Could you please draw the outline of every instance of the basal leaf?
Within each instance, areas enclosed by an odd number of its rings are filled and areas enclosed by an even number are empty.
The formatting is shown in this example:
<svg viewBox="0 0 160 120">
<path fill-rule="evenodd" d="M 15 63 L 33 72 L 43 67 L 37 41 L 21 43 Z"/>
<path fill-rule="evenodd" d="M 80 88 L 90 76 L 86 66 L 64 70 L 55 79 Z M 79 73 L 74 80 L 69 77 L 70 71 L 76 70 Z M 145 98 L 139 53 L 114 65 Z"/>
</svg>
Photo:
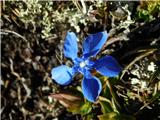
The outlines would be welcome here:
<svg viewBox="0 0 160 120">
<path fill-rule="evenodd" d="M 114 112 L 109 112 L 111 113 L 106 113 L 102 115 L 100 115 L 98 116 L 99 120 L 136 120 L 135 117 L 129 115 L 121 114 Z"/>
<path fill-rule="evenodd" d="M 79 107 L 80 107 L 84 100 L 82 98 L 72 94 L 66 93 L 58 93 L 56 94 L 51 94 L 50 96 L 53 98 L 58 100 L 61 104 L 67 108 L 72 108 L 73 109 Z"/>
<path fill-rule="evenodd" d="M 115 118 L 117 115 L 117 113 L 113 112 L 109 112 L 111 113 L 106 113 L 102 115 L 100 115 L 98 116 L 99 120 L 118 120 Z"/>
<path fill-rule="evenodd" d="M 82 104 L 78 107 L 76 107 L 72 108 L 74 107 L 68 107 L 70 108 L 66 109 L 74 114 L 78 114 L 85 115 L 91 112 L 92 108 L 91 103 L 87 102 L 83 103 L 80 103 Z"/>
<path fill-rule="evenodd" d="M 104 114 L 110 112 L 114 111 L 113 110 L 112 104 L 110 100 L 104 97 L 100 96 L 99 97 L 99 102 L 101 106 L 101 110 L 103 114 L 104 112 Z"/>
<path fill-rule="evenodd" d="M 102 113 L 106 113 L 114 111 L 113 110 L 111 106 L 108 102 L 102 101 L 99 102 L 101 106 L 101 109 Z"/>
</svg>

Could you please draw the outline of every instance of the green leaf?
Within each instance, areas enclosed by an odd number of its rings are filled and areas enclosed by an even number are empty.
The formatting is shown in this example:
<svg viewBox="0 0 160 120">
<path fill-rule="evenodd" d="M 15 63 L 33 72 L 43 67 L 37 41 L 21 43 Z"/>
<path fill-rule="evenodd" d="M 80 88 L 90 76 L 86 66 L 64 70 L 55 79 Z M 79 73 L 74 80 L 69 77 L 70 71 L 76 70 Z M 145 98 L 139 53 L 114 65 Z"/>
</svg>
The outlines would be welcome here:
<svg viewBox="0 0 160 120">
<path fill-rule="evenodd" d="M 107 84 L 108 83 L 104 84 L 104 88 L 102 93 L 104 97 L 105 96 L 107 99 L 111 99 L 112 96 L 111 95 L 109 87 L 108 88 Z"/>
<path fill-rule="evenodd" d="M 83 120 L 92 120 L 93 119 L 93 115 L 92 114 L 88 114 L 84 116 L 83 115 Z"/>
<path fill-rule="evenodd" d="M 105 81 L 105 83 L 103 85 L 102 96 L 99 97 L 99 100 L 104 102 L 100 102 L 100 103 L 102 107 L 102 112 L 104 113 L 113 111 L 117 111 L 117 109 L 121 109 L 121 107 L 119 103 L 118 98 L 114 92 L 112 88 L 112 84 L 110 84 L 110 82 L 111 78 L 110 81 L 107 77 L 103 77 L 103 81 Z M 117 81 L 114 83 L 115 85 L 118 80 L 117 78 L 113 78 L 115 79 L 112 79 L 112 81 Z"/>
<path fill-rule="evenodd" d="M 117 108 L 121 109 L 121 106 L 118 101 L 117 96 L 114 91 L 113 92 L 112 86 L 108 80 L 107 81 L 107 85 L 108 87 L 113 100 L 114 100 L 114 104 L 115 103 Z"/>
<path fill-rule="evenodd" d="M 106 113 L 114 111 L 113 110 L 111 106 L 108 102 L 101 101 L 99 102 L 101 106 L 102 113 Z"/>
<path fill-rule="evenodd" d="M 115 118 L 117 115 L 117 113 L 113 112 L 109 112 L 111 113 L 106 113 L 102 115 L 100 115 L 98 116 L 99 120 L 116 120 L 116 118 Z"/>
<path fill-rule="evenodd" d="M 109 112 L 111 113 L 106 113 L 102 115 L 100 115 L 98 116 L 99 120 L 136 120 L 135 117 L 128 115 L 123 114 L 119 114 L 115 112 Z"/>
<path fill-rule="evenodd" d="M 85 115 L 90 113 L 92 109 L 92 107 L 91 103 L 87 102 L 83 103 L 82 103 L 77 107 L 71 107 L 73 106 L 68 107 L 67 111 L 68 109 L 68 111 L 73 113 L 74 114 L 78 114 Z"/>
<path fill-rule="evenodd" d="M 113 110 L 112 104 L 110 100 L 106 98 L 99 96 L 99 102 L 101 106 L 101 109 L 102 113 L 106 113 L 114 111 Z"/>
<path fill-rule="evenodd" d="M 80 109 L 82 115 L 85 115 L 91 112 L 92 108 L 92 104 L 90 102 L 86 102 Z"/>
</svg>

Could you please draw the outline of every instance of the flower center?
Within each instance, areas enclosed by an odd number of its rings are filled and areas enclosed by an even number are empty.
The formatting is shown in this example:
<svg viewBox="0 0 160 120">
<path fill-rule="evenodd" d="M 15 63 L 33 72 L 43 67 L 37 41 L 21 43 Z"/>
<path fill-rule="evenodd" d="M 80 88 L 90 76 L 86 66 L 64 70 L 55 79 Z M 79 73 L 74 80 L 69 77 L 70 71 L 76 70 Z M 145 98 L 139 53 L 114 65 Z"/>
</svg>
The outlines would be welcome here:
<svg viewBox="0 0 160 120">
<path fill-rule="evenodd" d="M 82 68 L 86 66 L 86 62 L 84 61 L 82 62 L 80 62 L 79 66 Z"/>
</svg>

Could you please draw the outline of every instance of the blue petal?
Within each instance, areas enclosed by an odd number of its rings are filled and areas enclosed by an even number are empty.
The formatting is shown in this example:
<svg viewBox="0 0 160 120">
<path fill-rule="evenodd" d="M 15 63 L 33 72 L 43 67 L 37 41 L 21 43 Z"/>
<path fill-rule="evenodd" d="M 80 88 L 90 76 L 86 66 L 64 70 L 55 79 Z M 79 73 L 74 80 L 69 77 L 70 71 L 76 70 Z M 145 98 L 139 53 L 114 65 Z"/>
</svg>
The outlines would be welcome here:
<svg viewBox="0 0 160 120">
<path fill-rule="evenodd" d="M 82 91 L 84 96 L 87 100 L 91 102 L 95 102 L 99 95 L 102 89 L 102 85 L 99 79 L 90 75 L 87 75 L 87 77 L 86 75 L 82 81 Z"/>
<path fill-rule="evenodd" d="M 96 56 L 97 54 L 103 46 L 106 41 L 108 37 L 108 35 L 106 31 L 102 32 L 101 32 L 94 34 L 89 35 L 85 40 L 83 46 L 83 53 L 84 57 Z"/>
<path fill-rule="evenodd" d="M 65 57 L 71 58 L 73 61 L 76 57 L 77 58 L 78 49 L 77 42 L 77 38 L 75 34 L 76 33 L 71 32 L 67 32 L 67 33 L 64 44 L 64 53 Z"/>
<path fill-rule="evenodd" d="M 111 56 L 106 56 L 102 58 L 101 58 L 95 62 L 94 68 L 100 73 L 105 76 L 112 77 L 116 76 L 120 73 L 122 69 L 118 62 L 117 63 L 116 59 Z"/>
<path fill-rule="evenodd" d="M 55 80 L 58 84 L 62 85 L 66 85 L 70 83 L 74 74 L 74 70 L 71 68 L 65 65 L 60 65 L 62 66 L 59 66 L 55 68 L 52 69 L 51 74 L 53 76 L 51 76 L 53 80 Z"/>
</svg>

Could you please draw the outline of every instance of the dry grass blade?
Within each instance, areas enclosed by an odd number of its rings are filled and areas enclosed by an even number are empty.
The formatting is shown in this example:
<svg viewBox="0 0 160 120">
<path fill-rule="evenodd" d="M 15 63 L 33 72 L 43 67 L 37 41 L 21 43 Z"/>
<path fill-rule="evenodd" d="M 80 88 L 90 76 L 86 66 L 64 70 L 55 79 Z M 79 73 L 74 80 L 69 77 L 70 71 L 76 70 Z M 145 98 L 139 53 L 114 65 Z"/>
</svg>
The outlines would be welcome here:
<svg viewBox="0 0 160 120">
<path fill-rule="evenodd" d="M 1 29 L 1 34 L 3 34 L 3 32 L 6 33 L 10 33 L 15 35 L 21 38 L 26 42 L 29 41 L 27 39 L 18 33 L 14 31 Z"/>
<path fill-rule="evenodd" d="M 129 65 L 125 67 L 123 71 L 121 77 L 120 75 L 120 79 L 122 79 L 126 71 L 138 61 L 147 56 L 154 53 L 157 49 L 151 49 L 153 50 L 148 50 L 148 51 L 135 58 L 130 64 L 129 62 Z"/>
<path fill-rule="evenodd" d="M 80 2 L 76 0 L 72 0 L 72 1 L 78 10 L 82 13 L 83 13 L 82 8 L 78 2 Z"/>
</svg>

